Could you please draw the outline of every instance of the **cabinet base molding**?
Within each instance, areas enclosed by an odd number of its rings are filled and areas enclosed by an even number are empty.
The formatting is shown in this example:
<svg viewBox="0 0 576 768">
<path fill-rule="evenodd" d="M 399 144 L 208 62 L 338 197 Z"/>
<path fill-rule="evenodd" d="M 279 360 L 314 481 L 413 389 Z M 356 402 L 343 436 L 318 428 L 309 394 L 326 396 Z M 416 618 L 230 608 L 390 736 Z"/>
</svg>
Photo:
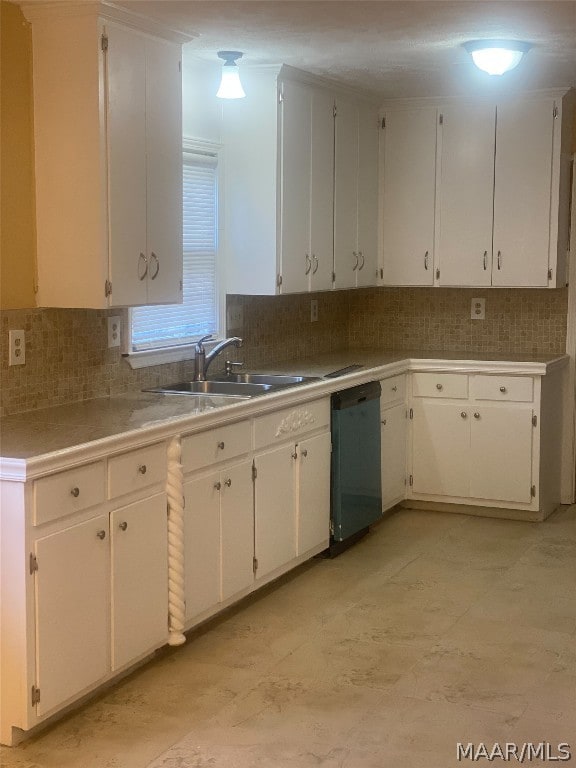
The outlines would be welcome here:
<svg viewBox="0 0 576 768">
<path fill-rule="evenodd" d="M 546 511 L 540 511 L 522 510 L 494 507 L 461 504 L 455 503 L 433 502 L 414 500 L 406 500 L 400 503 L 403 508 L 419 510 L 423 510 L 454 513 L 475 516 L 502 519 L 532 522 L 541 522 L 551 515 L 559 505 Z"/>
</svg>

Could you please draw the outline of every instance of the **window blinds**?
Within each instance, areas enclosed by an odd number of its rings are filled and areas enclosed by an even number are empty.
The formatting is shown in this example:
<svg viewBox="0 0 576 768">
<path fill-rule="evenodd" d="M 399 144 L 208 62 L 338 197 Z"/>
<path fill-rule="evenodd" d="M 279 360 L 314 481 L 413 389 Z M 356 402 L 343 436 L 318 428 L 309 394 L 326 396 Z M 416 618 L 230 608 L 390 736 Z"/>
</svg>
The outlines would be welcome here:
<svg viewBox="0 0 576 768">
<path fill-rule="evenodd" d="M 183 304 L 140 307 L 132 309 L 132 351 L 140 351 L 188 344 L 205 335 L 218 333 L 217 255 L 217 158 L 213 155 L 189 152 L 184 152 L 183 159 Z"/>
</svg>

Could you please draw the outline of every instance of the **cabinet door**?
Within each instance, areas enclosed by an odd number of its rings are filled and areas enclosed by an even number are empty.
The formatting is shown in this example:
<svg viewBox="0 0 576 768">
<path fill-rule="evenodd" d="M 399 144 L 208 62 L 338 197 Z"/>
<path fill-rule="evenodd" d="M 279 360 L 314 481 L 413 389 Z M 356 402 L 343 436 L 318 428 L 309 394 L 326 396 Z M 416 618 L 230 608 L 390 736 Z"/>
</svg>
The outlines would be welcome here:
<svg viewBox="0 0 576 768">
<path fill-rule="evenodd" d="M 311 161 L 311 213 L 310 217 L 312 270 L 310 274 L 312 290 L 327 290 L 332 288 L 334 233 L 333 227 L 334 147 L 334 98 L 331 92 L 315 89 L 312 95 L 312 138 Z"/>
<path fill-rule="evenodd" d="M 471 450 L 470 495 L 475 498 L 524 503 L 531 503 L 533 426 L 532 421 L 533 412 L 531 407 L 519 407 L 513 408 L 500 405 L 489 406 L 482 405 L 471 412 Z"/>
<path fill-rule="evenodd" d="M 222 570 L 221 599 L 226 600 L 236 593 L 250 586 L 254 579 L 253 565 L 254 547 L 254 520 L 252 466 L 251 461 L 246 461 L 222 471 L 221 476 L 222 485 L 221 500 L 221 536 Z"/>
<path fill-rule="evenodd" d="M 312 267 L 310 247 L 310 208 L 311 140 L 312 92 L 310 88 L 302 84 L 286 81 L 283 86 L 281 141 L 281 255 L 282 292 L 286 293 L 307 291 Z"/>
<path fill-rule="evenodd" d="M 440 127 L 441 144 L 438 210 L 438 259 L 441 285 L 454 286 L 491 286 L 494 170 L 493 162 L 495 147 L 495 106 L 488 104 L 470 105 L 449 106 L 442 109 L 442 123 Z"/>
<path fill-rule="evenodd" d="M 357 273 L 357 286 L 377 285 L 378 246 L 378 156 L 379 140 L 378 115 L 376 110 L 368 106 L 360 105 L 359 110 L 359 155 L 358 178 L 358 248 L 360 261 Z"/>
<path fill-rule="evenodd" d="M 220 512 L 221 481 L 219 472 L 188 480 L 184 485 L 185 509 L 184 531 L 185 585 L 186 617 L 187 621 L 216 605 L 220 601 L 221 579 Z"/>
<path fill-rule="evenodd" d="M 258 561 L 257 578 L 261 578 L 288 562 L 296 556 L 296 526 L 294 482 L 295 460 L 292 456 L 295 452 L 294 445 L 286 445 L 256 456 L 255 463 L 257 474 L 255 485 L 255 555 Z"/>
<path fill-rule="evenodd" d="M 358 233 L 358 150 L 359 146 L 358 125 L 358 106 L 352 101 L 338 100 L 335 124 L 335 178 L 334 201 L 334 249 L 335 289 L 356 287 L 356 273 L 359 263 L 357 251 Z"/>
<path fill-rule="evenodd" d="M 163 40 L 146 38 L 146 97 L 147 241 L 148 270 L 147 277 L 148 292 L 147 304 L 182 302 L 183 229 L 182 222 L 182 91 L 180 66 L 181 46 Z"/>
<path fill-rule="evenodd" d="M 147 304 L 146 270 L 148 262 L 146 231 L 147 200 L 146 157 L 146 54 L 144 37 L 131 30 L 112 25 L 108 28 L 107 75 L 108 94 L 107 124 L 108 136 L 109 242 L 110 278 L 113 288 L 112 301 L 115 306 Z"/>
<path fill-rule="evenodd" d="M 303 441 L 297 445 L 298 465 L 298 556 L 317 546 L 324 544 L 328 545 L 330 533 L 330 473 L 331 439 L 330 432 Z"/>
<path fill-rule="evenodd" d="M 493 286 L 547 287 L 548 283 L 552 162 L 554 115 L 554 99 L 544 99 L 498 105 L 497 116 L 494 209 L 494 255 Z"/>
<path fill-rule="evenodd" d="M 108 518 L 107 514 L 38 540 L 34 546 L 39 566 L 35 576 L 37 686 L 41 691 L 41 699 L 37 706 L 37 715 L 45 715 L 105 677 L 109 670 L 109 565 Z"/>
<path fill-rule="evenodd" d="M 381 418 L 381 455 L 382 477 L 382 501 L 383 509 L 387 508 L 392 504 L 405 497 L 406 489 L 406 436 L 407 430 L 406 407 L 403 403 L 383 411 Z"/>
<path fill-rule="evenodd" d="M 433 259 L 435 206 L 437 109 L 430 106 L 416 109 L 390 111 L 386 113 L 383 135 L 384 168 L 382 214 L 384 283 L 394 285 L 432 286 L 433 282 Z"/>
<path fill-rule="evenodd" d="M 469 496 L 470 434 L 470 408 L 462 406 L 439 402 L 414 403 L 412 428 L 413 450 L 413 493 L 420 494 L 465 497 Z"/>
<path fill-rule="evenodd" d="M 114 511 L 110 516 L 112 559 L 112 670 L 119 669 L 138 657 L 163 644 L 167 640 L 168 586 L 168 555 L 166 498 L 163 493 Z"/>
</svg>

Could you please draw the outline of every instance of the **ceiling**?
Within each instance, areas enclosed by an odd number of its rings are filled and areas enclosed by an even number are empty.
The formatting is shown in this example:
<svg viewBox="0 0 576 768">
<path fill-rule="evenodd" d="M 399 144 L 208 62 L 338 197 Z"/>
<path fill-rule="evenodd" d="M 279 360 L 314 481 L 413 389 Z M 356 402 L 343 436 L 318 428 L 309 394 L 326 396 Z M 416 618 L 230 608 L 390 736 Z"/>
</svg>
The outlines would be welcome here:
<svg viewBox="0 0 576 768">
<path fill-rule="evenodd" d="M 158 19 L 175 29 L 198 35 L 187 47 L 189 52 L 203 59 L 215 61 L 218 49 L 233 49 L 245 52 L 240 66 L 285 63 L 357 87 L 377 93 L 382 97 L 462 95 L 576 85 L 576 0 L 473 0 L 307 0 L 127 0 L 115 3 Z M 461 46 L 464 41 L 479 38 L 504 38 L 530 41 L 534 46 L 517 69 L 501 77 L 491 77 L 477 70 Z"/>
</svg>

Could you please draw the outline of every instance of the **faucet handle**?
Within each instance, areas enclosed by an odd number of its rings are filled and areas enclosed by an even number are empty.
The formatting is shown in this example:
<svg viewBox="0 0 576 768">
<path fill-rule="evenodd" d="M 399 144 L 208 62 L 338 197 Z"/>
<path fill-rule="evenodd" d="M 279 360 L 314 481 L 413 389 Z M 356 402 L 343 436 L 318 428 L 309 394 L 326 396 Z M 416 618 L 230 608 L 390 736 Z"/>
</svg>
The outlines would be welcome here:
<svg viewBox="0 0 576 768">
<path fill-rule="evenodd" d="M 226 360 L 225 363 L 225 374 L 228 376 L 232 374 L 233 367 L 234 368 L 238 368 L 244 365 L 244 363 L 242 362 L 236 362 L 228 360 Z"/>
<path fill-rule="evenodd" d="M 212 334 L 208 334 L 197 341 L 195 345 L 196 352 L 200 352 L 204 351 L 203 348 L 203 342 L 209 341 L 213 339 L 213 335 Z"/>
</svg>

